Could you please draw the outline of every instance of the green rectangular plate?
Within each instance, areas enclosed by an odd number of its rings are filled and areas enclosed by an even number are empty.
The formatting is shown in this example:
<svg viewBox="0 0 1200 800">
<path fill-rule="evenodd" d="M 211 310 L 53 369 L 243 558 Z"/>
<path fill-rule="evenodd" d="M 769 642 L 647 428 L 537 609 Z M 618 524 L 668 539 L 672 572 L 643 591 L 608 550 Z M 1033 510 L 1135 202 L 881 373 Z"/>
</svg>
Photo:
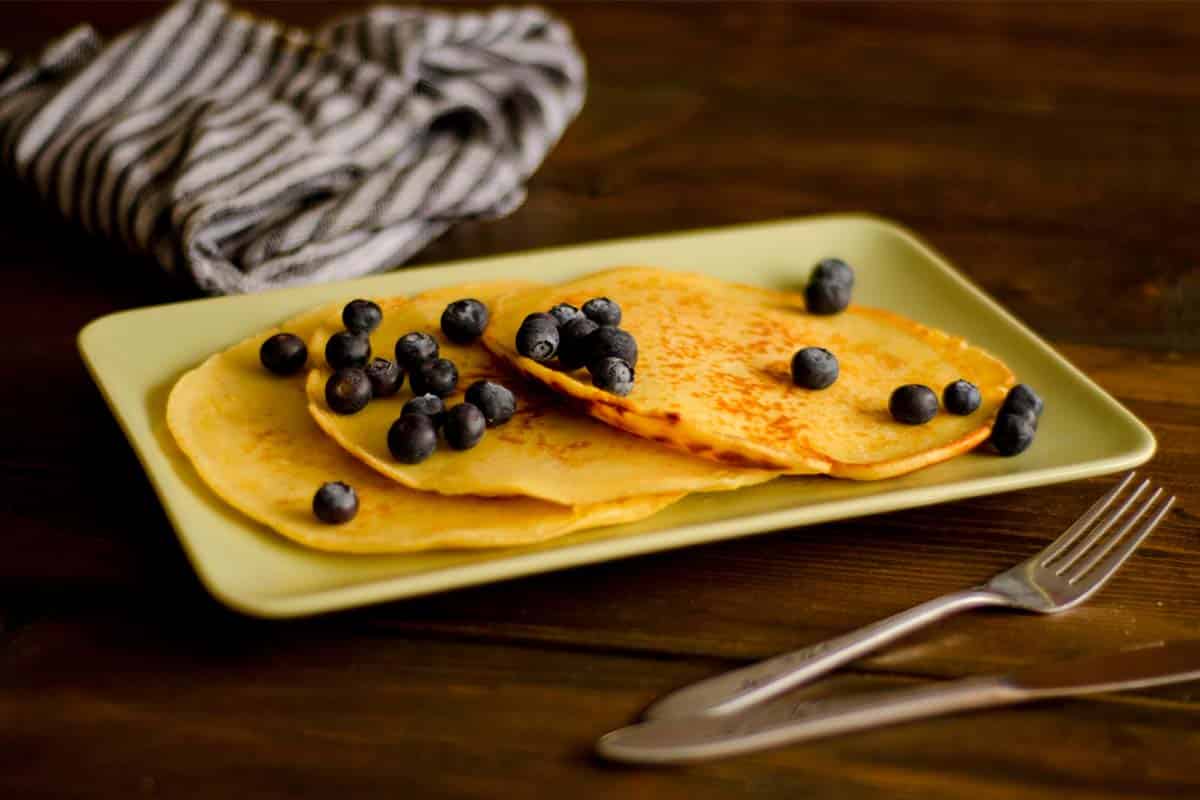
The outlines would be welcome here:
<svg viewBox="0 0 1200 800">
<path fill-rule="evenodd" d="M 78 336 L 82 355 L 143 465 L 201 580 L 217 599 L 242 612 L 269 618 L 317 613 L 771 530 L 942 502 L 1124 470 L 1148 460 L 1156 449 L 1153 435 L 1141 422 L 914 236 L 891 223 L 864 215 L 838 215 L 569 247 L 405 270 L 345 283 L 284 290 L 265 294 L 193 301 L 114 314 L 90 323 Z M 497 277 L 558 281 L 608 266 L 638 264 L 706 272 L 727 279 L 778 287 L 801 287 L 812 264 L 833 254 L 857 268 L 856 302 L 884 307 L 962 336 L 998 355 L 1047 399 L 1039 437 L 1031 449 L 1015 459 L 972 453 L 898 479 L 865 483 L 817 478 L 790 478 L 735 492 L 695 495 L 643 522 L 574 534 L 536 547 L 391 556 L 336 555 L 305 549 L 273 534 L 222 503 L 200 481 L 166 429 L 163 415 L 168 391 L 179 376 L 212 353 L 315 304 L 357 297 L 408 294 L 435 287 Z"/>
</svg>

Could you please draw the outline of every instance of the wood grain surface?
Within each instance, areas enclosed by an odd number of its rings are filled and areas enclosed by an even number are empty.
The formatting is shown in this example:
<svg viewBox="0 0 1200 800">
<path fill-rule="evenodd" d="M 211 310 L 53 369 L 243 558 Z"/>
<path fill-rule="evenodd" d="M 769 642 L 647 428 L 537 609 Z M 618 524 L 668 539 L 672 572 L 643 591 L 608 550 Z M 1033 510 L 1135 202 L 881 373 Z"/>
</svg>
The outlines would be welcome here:
<svg viewBox="0 0 1200 800">
<path fill-rule="evenodd" d="M 172 300 L 178 295 L 145 264 L 61 224 L 8 181 L 0 224 L 0 302 L 4 503 L 0 504 L 0 797 L 462 797 L 1099 798 L 1200 796 L 1200 684 L 945 718 L 682 769 L 640 770 L 609 767 L 590 757 L 590 743 L 668 689 L 727 668 L 836 634 L 986 576 L 1038 549 L 1112 481 L 1094 480 L 777 533 L 306 620 L 268 623 L 235 616 L 207 597 L 188 566 L 147 481 L 77 357 L 73 337 L 86 322 L 106 312 Z M 1084 607 L 1052 619 L 985 611 L 955 619 L 845 670 L 812 692 L 860 691 L 939 680 L 1160 639 L 1200 635 L 1200 117 L 1200 4 L 561 4 L 588 57 L 591 83 L 586 111 L 532 182 L 528 203 L 507 219 L 462 225 L 419 256 L 420 263 L 629 235 L 843 210 L 869 210 L 912 227 L 1151 426 L 1161 448 L 1145 472 L 1179 494 L 1177 509 L 1108 588 Z M 157 13 L 154 3 L 4 3 L 0 47 L 24 53 L 81 20 L 111 34 Z M 334 3 L 258 2 L 249 7 L 300 26 L 338 14 Z"/>
</svg>

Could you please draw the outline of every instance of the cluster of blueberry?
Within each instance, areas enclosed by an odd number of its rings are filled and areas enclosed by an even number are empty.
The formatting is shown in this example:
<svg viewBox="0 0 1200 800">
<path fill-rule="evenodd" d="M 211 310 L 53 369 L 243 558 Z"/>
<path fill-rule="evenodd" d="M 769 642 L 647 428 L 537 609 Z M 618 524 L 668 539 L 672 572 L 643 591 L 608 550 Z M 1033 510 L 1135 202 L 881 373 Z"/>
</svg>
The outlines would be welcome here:
<svg viewBox="0 0 1200 800">
<path fill-rule="evenodd" d="M 1015 386 L 1006 397 L 993 427 L 990 442 L 1000 455 L 1011 456 L 1024 451 L 1032 443 L 1043 406 L 1041 398 L 1027 385 Z M 840 259 L 832 258 L 820 261 L 813 271 L 805 292 L 807 311 L 825 315 L 842 312 L 849 304 L 854 283 L 854 274 L 850 266 Z M 791 374 L 795 385 L 812 390 L 820 390 L 831 386 L 840 375 L 837 357 L 825 348 L 807 347 L 795 352 L 791 364 Z M 911 425 L 925 424 L 935 417 L 939 408 L 937 396 L 929 386 L 908 383 L 894 390 L 889 400 L 889 411 L 896 421 Z M 966 416 L 978 410 L 982 399 L 978 387 L 968 381 L 960 379 L 947 385 L 942 392 L 942 403 L 948 412 Z"/>
<path fill-rule="evenodd" d="M 810 313 L 825 315 L 840 313 L 849 305 L 855 280 L 853 269 L 839 258 L 828 258 L 819 262 L 813 270 L 805 290 L 806 308 Z M 807 347 L 795 352 L 791 364 L 791 374 L 795 385 L 812 390 L 822 390 L 832 385 L 839 376 L 839 362 L 835 355 L 827 349 L 819 347 Z"/>
<path fill-rule="evenodd" d="M 807 347 L 794 354 L 791 365 L 792 378 L 796 385 L 813 390 L 825 389 L 838 379 L 839 367 L 836 356 L 825 348 Z M 937 414 L 938 400 L 932 389 L 920 384 L 908 384 L 898 387 L 889 398 L 889 411 L 894 419 L 905 424 L 918 425 L 928 422 Z M 961 415 L 970 415 L 981 405 L 981 394 L 974 384 L 961 379 L 948 384 L 943 391 L 943 404 L 949 412 Z"/>
<path fill-rule="evenodd" d="M 894 390 L 889 400 L 889 411 L 895 420 L 904 424 L 917 425 L 925 424 L 935 417 L 939 408 L 937 396 L 930 387 L 920 384 L 906 384 Z M 978 409 L 982 400 L 980 391 L 973 383 L 960 379 L 945 386 L 942 395 L 942 402 L 947 411 L 959 415 L 966 416 Z"/>
<path fill-rule="evenodd" d="M 451 361 L 439 357 L 438 343 L 431 335 L 421 332 L 411 332 L 398 339 L 395 348 L 397 361 L 407 364 L 413 372 L 412 387 L 414 396 L 403 407 L 400 416 L 389 429 L 387 440 L 389 450 L 398 461 L 408 464 L 417 464 L 429 458 L 436 449 L 439 429 L 451 449 L 466 450 L 475 447 L 483 438 L 486 428 L 501 425 L 509 421 L 516 411 L 516 400 L 511 391 L 502 385 L 486 380 L 477 381 L 467 388 L 464 402 L 447 410 L 442 399 L 454 392 L 458 382 L 457 368 Z M 440 323 L 444 335 L 452 342 L 465 345 L 481 336 L 491 317 L 483 302 L 469 298 L 450 303 L 443 312 Z"/>
<path fill-rule="evenodd" d="M 566 303 L 560 303 L 547 312 L 530 314 L 523 321 L 517 333 L 515 345 L 519 354 L 539 362 L 547 362 L 556 357 L 563 370 L 572 371 L 585 366 L 589 372 L 594 386 L 615 395 L 626 396 L 632 391 L 638 354 L 637 342 L 630 333 L 620 328 L 622 313 L 618 304 L 607 297 L 589 299 L 580 309 Z"/>
<path fill-rule="evenodd" d="M 806 309 L 811 313 L 825 315 L 840 313 L 849 305 L 855 280 L 853 269 L 839 258 L 828 258 L 819 262 L 813 270 L 805 290 Z M 827 349 L 818 347 L 807 347 L 795 352 L 791 364 L 792 379 L 796 385 L 813 390 L 825 389 L 834 383 L 839 375 L 839 364 L 835 355 Z"/>
<path fill-rule="evenodd" d="M 486 380 L 480 380 L 472 384 L 465 393 L 465 402 L 446 410 L 442 397 L 432 393 L 415 396 L 404 405 L 400 416 L 389 429 L 387 441 L 390 452 L 401 463 L 416 464 L 425 460 L 436 450 L 438 429 L 452 449 L 463 450 L 475 447 L 483 438 L 486 428 L 502 425 L 511 419 L 516 409 L 515 397 L 505 386 Z"/>
<path fill-rule="evenodd" d="M 447 410 L 443 398 L 455 391 L 460 376 L 454 363 L 440 356 L 437 340 L 426 332 L 410 332 L 399 338 L 394 346 L 395 360 L 373 358 L 369 336 L 382 323 L 382 309 L 371 301 L 359 299 L 346 304 L 341 317 L 346 329 L 331 336 L 325 347 L 326 361 L 334 371 L 325 385 L 325 398 L 330 409 L 339 414 L 355 414 L 375 399 L 397 394 L 407 373 L 414 396 L 403 406 L 400 417 L 391 425 L 387 437 L 388 449 L 399 462 L 414 464 L 424 461 L 436 450 L 438 429 L 452 449 L 465 450 L 478 445 L 487 427 L 501 425 L 510 420 L 517 409 L 513 392 L 499 384 L 481 379 L 467 389 L 464 402 Z M 489 311 L 481 301 L 467 298 L 448 304 L 439 321 L 446 338 L 462 345 L 480 337 L 489 322 Z M 267 369 L 279 375 L 295 375 L 307 362 L 307 347 L 295 334 L 281 333 L 268 338 L 260 349 L 260 359 Z M 333 524 L 348 522 L 357 514 L 359 503 L 354 489 L 343 482 L 330 482 L 322 485 L 313 498 L 313 513 L 318 519 Z"/>
<path fill-rule="evenodd" d="M 1027 449 L 1033 442 L 1044 407 L 1044 401 L 1032 388 L 1024 384 L 1018 384 L 1010 390 L 1000 408 L 991 434 L 990 443 L 997 452 L 1005 456 L 1017 455 Z"/>
<path fill-rule="evenodd" d="M 327 341 L 324 353 L 326 362 L 334 371 L 325 386 L 325 395 L 328 406 L 338 414 L 353 414 L 365 408 L 372 399 L 391 396 L 399 391 L 405 378 L 405 369 L 398 363 L 379 357 L 372 359 L 372 350 L 369 336 L 382 323 L 382 309 L 371 301 L 359 299 L 347 303 L 341 316 L 346 329 L 332 335 Z M 414 372 L 411 379 L 414 385 L 418 379 Z"/>
</svg>

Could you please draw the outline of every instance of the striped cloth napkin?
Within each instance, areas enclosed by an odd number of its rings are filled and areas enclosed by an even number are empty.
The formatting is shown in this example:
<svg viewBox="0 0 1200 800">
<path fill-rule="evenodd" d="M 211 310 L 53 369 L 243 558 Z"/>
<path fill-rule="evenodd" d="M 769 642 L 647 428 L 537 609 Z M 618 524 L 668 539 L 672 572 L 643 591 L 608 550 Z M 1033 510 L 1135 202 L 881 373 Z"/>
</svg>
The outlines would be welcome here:
<svg viewBox="0 0 1200 800">
<path fill-rule="evenodd" d="M 334 22 L 312 34 L 237 12 L 214 0 L 180 0 L 153 21 L 104 44 L 92 28 L 82 25 L 48 46 L 34 62 L 19 62 L 0 51 L 0 162 L 65 217 L 98 234 L 117 239 L 209 293 L 238 293 L 353 277 L 396 266 L 462 218 L 503 216 L 524 201 L 525 183 L 583 105 L 585 65 L 566 25 L 538 9 L 453 14 L 386 6 Z"/>
</svg>

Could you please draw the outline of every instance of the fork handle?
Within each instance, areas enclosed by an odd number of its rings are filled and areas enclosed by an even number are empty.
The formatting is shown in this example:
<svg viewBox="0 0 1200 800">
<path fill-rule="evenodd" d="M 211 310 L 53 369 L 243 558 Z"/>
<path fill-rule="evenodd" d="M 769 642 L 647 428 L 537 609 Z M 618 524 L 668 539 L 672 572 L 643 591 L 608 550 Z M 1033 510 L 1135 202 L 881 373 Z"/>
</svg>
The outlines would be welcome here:
<svg viewBox="0 0 1200 800">
<path fill-rule="evenodd" d="M 944 595 L 849 633 L 824 642 L 781 655 L 701 681 L 670 693 L 647 708 L 642 715 L 649 720 L 699 715 L 717 715 L 738 711 L 814 679 L 880 648 L 914 631 L 962 611 L 980 607 L 1008 605 L 1008 601 L 997 593 L 978 587 Z"/>
</svg>

